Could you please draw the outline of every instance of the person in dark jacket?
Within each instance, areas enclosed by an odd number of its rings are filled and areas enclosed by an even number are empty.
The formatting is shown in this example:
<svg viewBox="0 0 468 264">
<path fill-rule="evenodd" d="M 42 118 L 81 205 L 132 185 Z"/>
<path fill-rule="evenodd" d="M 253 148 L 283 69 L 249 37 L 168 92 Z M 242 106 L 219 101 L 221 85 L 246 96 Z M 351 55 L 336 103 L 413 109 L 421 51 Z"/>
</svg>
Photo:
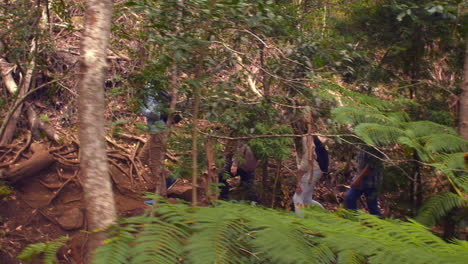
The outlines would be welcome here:
<svg viewBox="0 0 468 264">
<path fill-rule="evenodd" d="M 256 196 L 252 189 L 254 182 L 255 177 L 254 173 L 259 164 L 259 160 L 255 156 L 255 155 L 251 149 L 247 144 L 241 144 L 233 154 L 226 158 L 227 162 L 223 170 L 219 174 L 219 183 L 223 184 L 220 191 L 220 199 L 227 199 L 229 192 L 229 185 L 227 182 L 227 178 L 231 177 L 240 176 L 241 180 L 241 185 L 245 190 L 247 194 L 248 200 L 254 201 L 258 201 Z"/>
<path fill-rule="evenodd" d="M 358 169 L 357 173 L 353 179 L 351 186 L 346 195 L 344 201 L 346 209 L 357 210 L 357 200 L 363 195 L 365 195 L 369 213 L 377 216 L 381 216 L 381 212 L 378 206 L 378 189 L 382 182 L 383 166 L 382 161 L 383 155 L 372 147 L 367 147 L 359 152 L 357 157 Z"/>
</svg>

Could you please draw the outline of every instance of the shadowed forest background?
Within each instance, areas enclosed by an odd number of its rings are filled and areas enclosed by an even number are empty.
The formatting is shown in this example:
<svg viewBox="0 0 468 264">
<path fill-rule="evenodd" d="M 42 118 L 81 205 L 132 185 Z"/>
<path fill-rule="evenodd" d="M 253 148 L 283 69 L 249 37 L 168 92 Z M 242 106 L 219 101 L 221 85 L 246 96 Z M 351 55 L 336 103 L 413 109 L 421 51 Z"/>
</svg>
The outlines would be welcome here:
<svg viewBox="0 0 468 264">
<path fill-rule="evenodd" d="M 381 0 L 295 0 L 291 1 L 235 0 L 152 0 L 130 1 L 7 0 L 0 2 L 0 263 L 374 263 L 467 263 L 468 251 L 468 34 L 468 3 L 460 0 L 431 1 Z M 357 171 L 356 156 L 360 148 L 371 145 L 383 155 L 383 182 L 378 194 L 382 218 L 368 215 L 364 197 L 358 202 L 359 212 L 343 209 L 343 200 Z M 319 180 L 312 198 L 326 207 L 305 209 L 301 218 L 294 214 L 293 202 L 301 149 L 313 148 L 301 145 L 301 138 L 317 135 L 329 152 L 329 171 Z M 239 144 L 248 144 L 259 161 L 252 186 L 257 202 L 251 202 L 239 177 L 229 178 L 229 199 L 219 200 L 219 178 L 228 157 Z M 141 111 L 148 95 L 169 94 L 159 111 L 168 116 L 164 123 L 149 126 Z M 166 182 L 169 178 L 177 181 L 169 189 Z"/>
</svg>

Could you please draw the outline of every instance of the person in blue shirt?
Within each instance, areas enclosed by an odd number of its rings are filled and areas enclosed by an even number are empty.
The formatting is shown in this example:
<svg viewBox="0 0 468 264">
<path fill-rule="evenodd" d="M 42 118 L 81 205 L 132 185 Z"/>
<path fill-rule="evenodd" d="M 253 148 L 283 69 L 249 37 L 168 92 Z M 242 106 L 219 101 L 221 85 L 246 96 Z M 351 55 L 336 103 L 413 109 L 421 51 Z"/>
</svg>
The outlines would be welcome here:
<svg viewBox="0 0 468 264">
<path fill-rule="evenodd" d="M 378 189 L 382 182 L 383 167 L 382 160 L 383 156 L 382 153 L 371 147 L 366 147 L 359 152 L 357 157 L 358 169 L 357 173 L 354 178 L 350 188 L 345 196 L 344 202 L 347 209 L 356 210 L 357 208 L 357 200 L 363 195 L 365 195 L 369 213 L 377 216 L 381 216 L 381 212 L 378 205 Z"/>
</svg>

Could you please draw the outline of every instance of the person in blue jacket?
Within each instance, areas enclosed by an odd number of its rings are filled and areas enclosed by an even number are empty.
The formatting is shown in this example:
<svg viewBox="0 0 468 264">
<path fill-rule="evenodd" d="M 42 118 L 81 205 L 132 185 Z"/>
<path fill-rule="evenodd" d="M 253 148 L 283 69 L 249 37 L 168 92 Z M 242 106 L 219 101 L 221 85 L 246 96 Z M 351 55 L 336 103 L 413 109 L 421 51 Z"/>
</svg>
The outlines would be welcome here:
<svg viewBox="0 0 468 264">
<path fill-rule="evenodd" d="M 141 110 L 142 115 L 146 118 L 146 121 L 148 128 L 149 133 L 153 135 L 156 134 L 161 134 L 165 131 L 167 124 L 169 113 L 169 107 L 172 97 L 172 95 L 166 91 L 162 90 L 155 90 L 153 85 L 149 84 L 145 86 L 144 101 Z M 166 180 L 166 185 L 168 189 L 176 182 L 176 178 L 168 177 Z M 178 123 L 181 119 L 180 115 L 175 115 L 173 123 Z"/>
</svg>

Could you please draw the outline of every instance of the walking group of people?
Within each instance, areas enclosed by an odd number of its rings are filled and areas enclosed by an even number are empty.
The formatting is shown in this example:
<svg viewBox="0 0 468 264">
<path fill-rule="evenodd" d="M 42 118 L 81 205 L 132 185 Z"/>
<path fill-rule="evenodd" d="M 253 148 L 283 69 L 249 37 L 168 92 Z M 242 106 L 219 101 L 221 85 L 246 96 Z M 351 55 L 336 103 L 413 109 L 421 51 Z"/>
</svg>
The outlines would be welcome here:
<svg viewBox="0 0 468 264">
<path fill-rule="evenodd" d="M 381 212 L 378 205 L 378 189 L 382 181 L 382 175 L 383 169 L 381 153 L 368 146 L 360 150 L 357 156 L 357 171 L 353 179 L 349 189 L 344 198 L 344 204 L 345 208 L 355 210 L 357 209 L 357 203 L 361 196 L 365 196 L 369 213 L 377 216 L 381 216 Z M 307 137 L 302 137 L 302 147 L 303 145 L 302 158 L 298 154 L 297 162 L 298 166 L 297 175 L 297 182 L 295 192 L 293 198 L 295 212 L 300 215 L 303 208 L 314 205 L 324 208 L 320 203 L 313 199 L 314 188 L 323 175 L 328 173 L 329 160 L 327 151 L 318 137 L 313 136 L 313 149 L 315 156 L 311 164 L 309 157 L 308 152 L 305 148 L 307 145 Z M 219 183 L 221 183 L 220 199 L 228 199 L 229 190 L 228 177 L 240 176 L 241 186 L 247 194 L 248 200 L 257 201 L 256 195 L 252 190 L 254 179 L 254 173 L 259 163 L 251 149 L 247 144 L 242 144 L 237 151 L 238 157 L 232 158 L 228 155 L 226 165 L 223 170 L 219 175 Z"/>
<path fill-rule="evenodd" d="M 297 182 L 293 199 L 296 214 L 301 214 L 302 209 L 311 205 L 315 205 L 324 208 L 320 203 L 312 199 L 315 186 L 322 176 L 328 173 L 329 160 L 327 151 L 318 137 L 303 136 L 302 139 L 302 151 L 298 151 L 297 160 Z M 382 181 L 382 174 L 383 170 L 381 153 L 369 146 L 367 146 L 360 150 L 357 156 L 357 172 L 344 199 L 345 208 L 355 210 L 357 209 L 357 202 L 363 194 L 366 198 L 367 206 L 370 214 L 380 216 L 381 214 L 378 204 L 377 190 Z M 252 201 L 258 201 L 256 194 L 252 187 L 254 186 L 255 171 L 259 164 L 259 162 L 249 145 L 245 143 L 240 145 L 234 150 L 227 153 L 225 166 L 219 174 L 220 192 L 220 199 L 228 199 L 230 188 L 227 179 L 231 177 L 240 176 L 240 185 L 244 190 L 246 195 L 246 199 Z M 142 113 L 146 118 L 150 133 L 162 133 L 166 125 L 168 115 L 166 106 L 170 100 L 171 95 L 163 91 L 162 93 L 146 96 L 142 110 Z M 168 188 L 176 181 L 172 178 L 167 178 L 166 183 Z M 311 145 L 313 148 L 312 152 L 307 148 Z M 313 144 L 309 144 L 308 140 L 313 140 Z"/>
</svg>

